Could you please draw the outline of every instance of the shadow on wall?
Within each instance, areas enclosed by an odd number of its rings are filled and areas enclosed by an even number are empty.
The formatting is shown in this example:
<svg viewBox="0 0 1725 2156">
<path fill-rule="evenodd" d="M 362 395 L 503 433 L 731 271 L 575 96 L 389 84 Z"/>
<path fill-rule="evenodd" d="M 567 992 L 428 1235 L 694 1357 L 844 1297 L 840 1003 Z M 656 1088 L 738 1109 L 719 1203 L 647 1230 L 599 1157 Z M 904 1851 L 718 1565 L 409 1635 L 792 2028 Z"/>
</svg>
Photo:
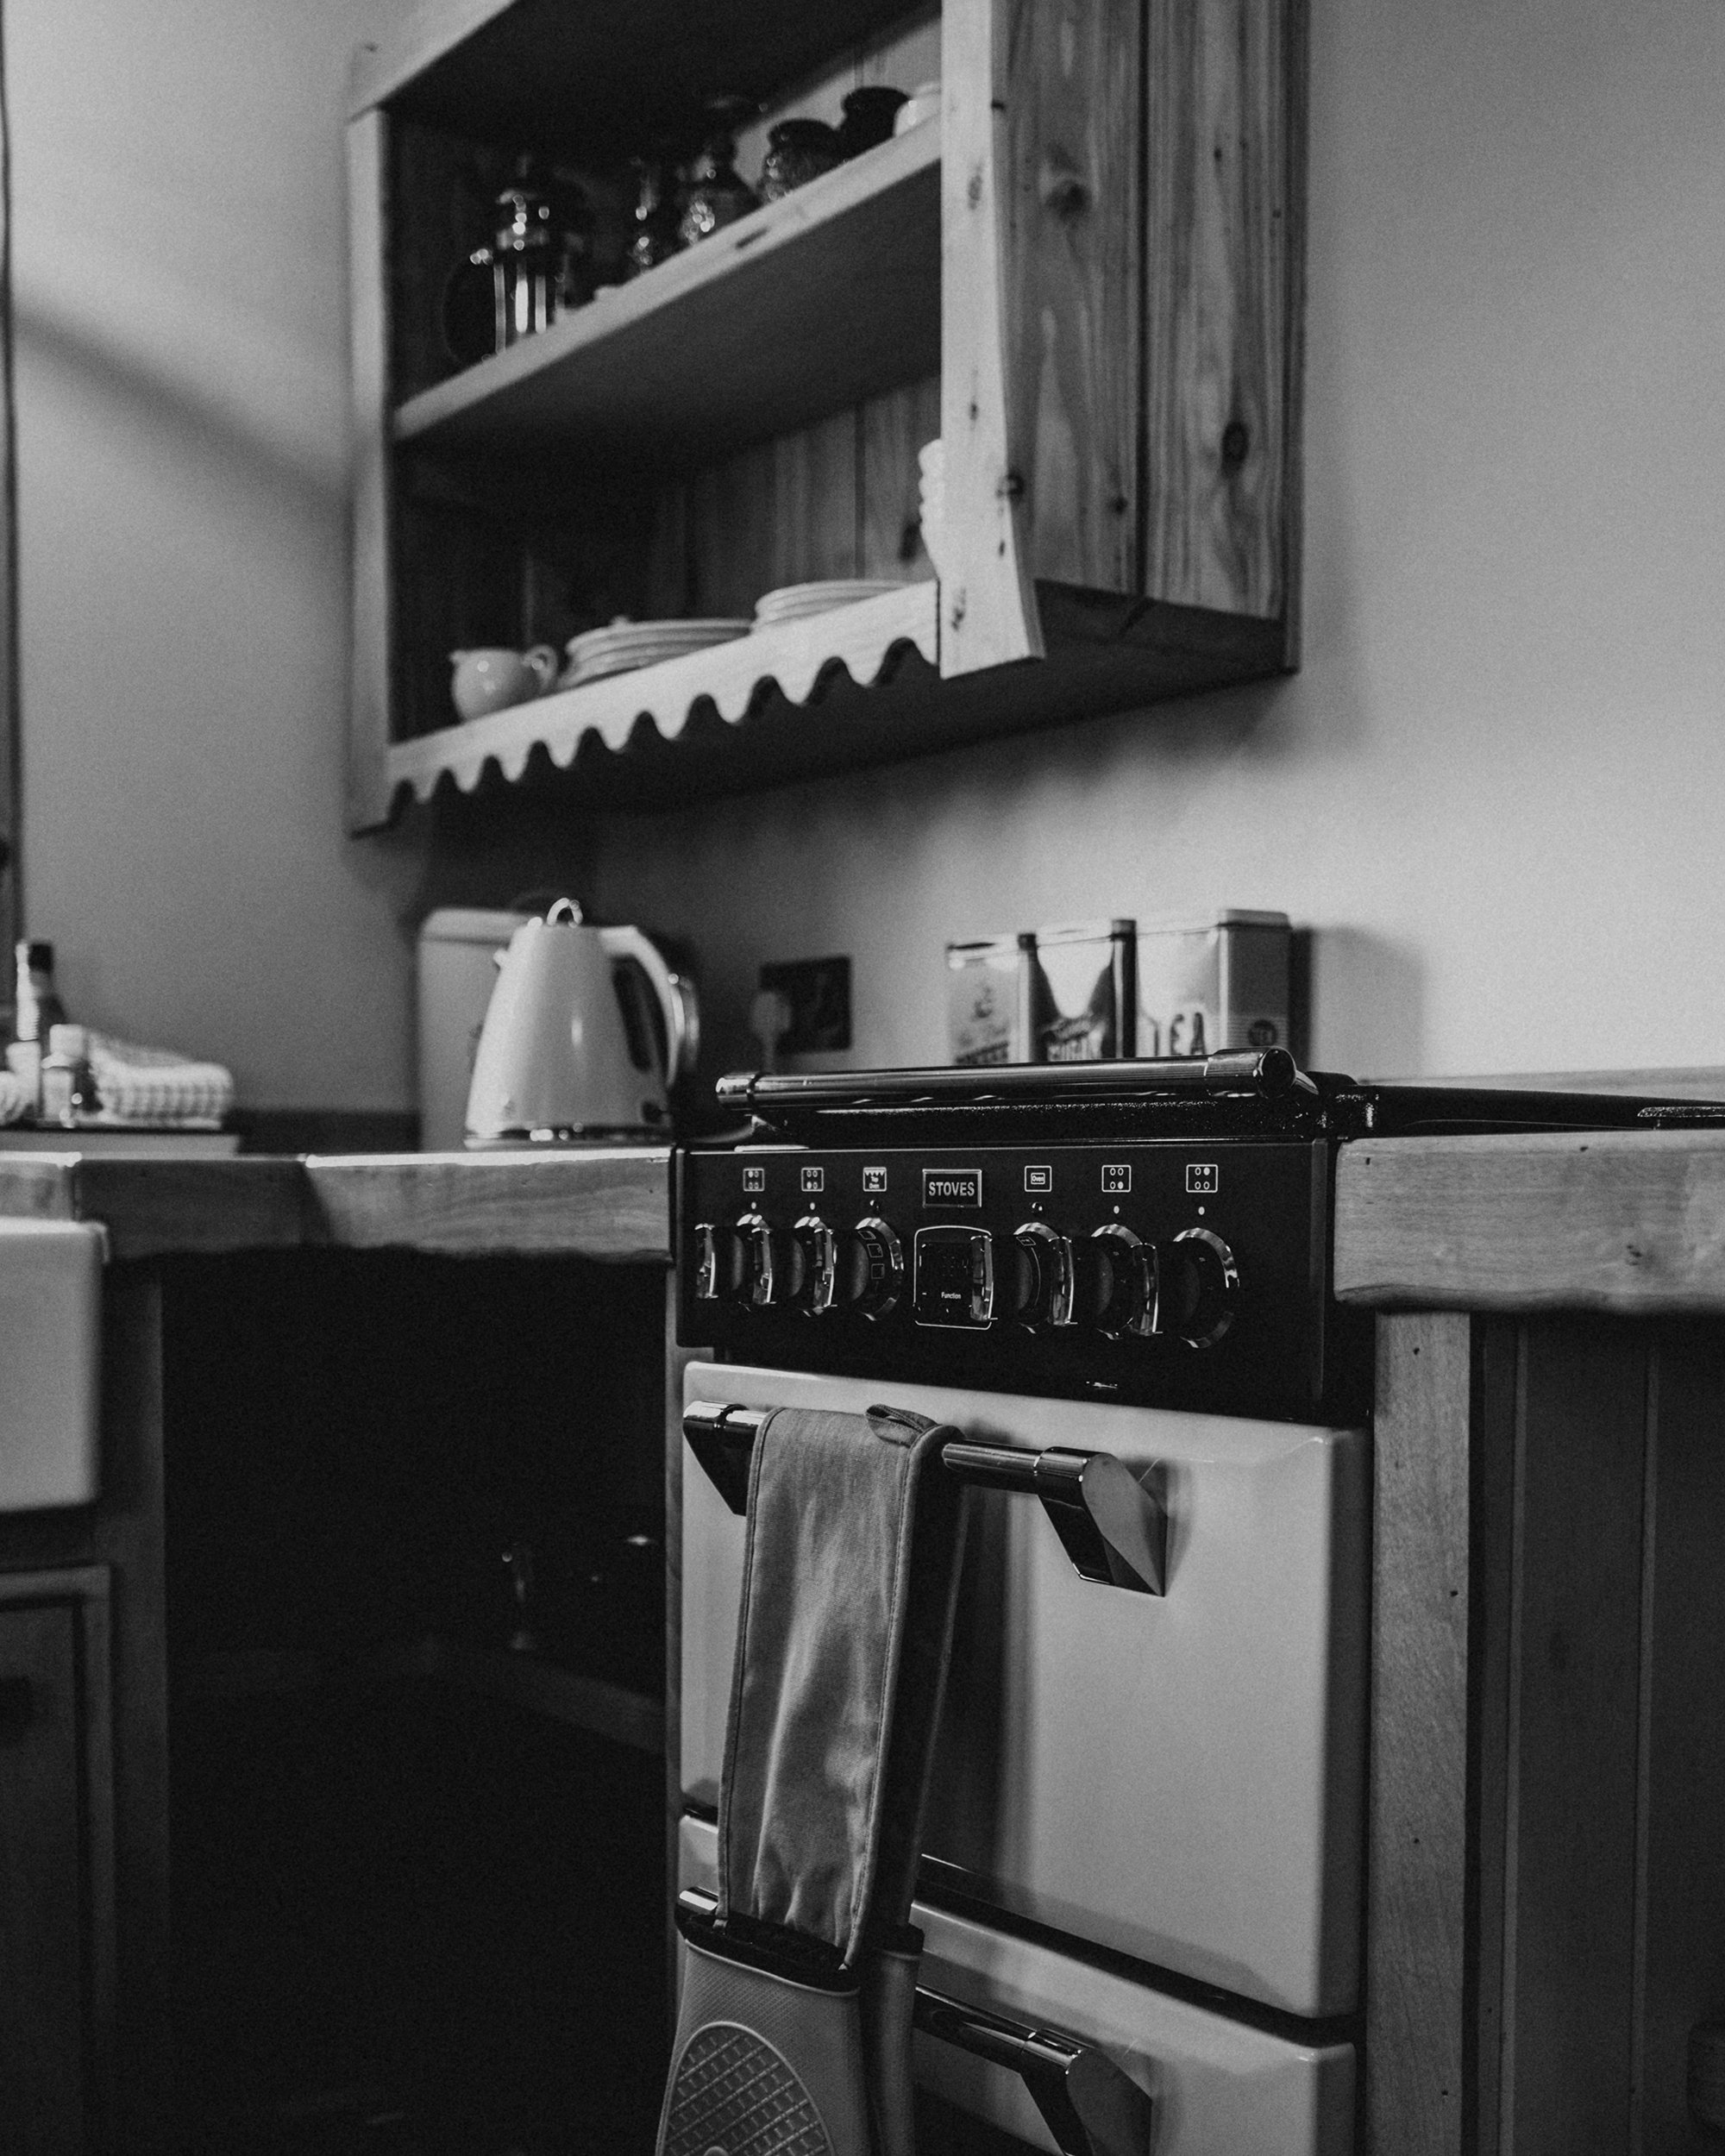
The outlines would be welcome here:
<svg viewBox="0 0 1725 2156">
<path fill-rule="evenodd" d="M 1292 1028 L 1296 1053 L 1316 1067 L 1364 1078 L 1420 1075 L 1425 1069 L 1424 964 L 1414 947 L 1351 926 L 1335 926 L 1301 931 L 1294 939 Z"/>
</svg>

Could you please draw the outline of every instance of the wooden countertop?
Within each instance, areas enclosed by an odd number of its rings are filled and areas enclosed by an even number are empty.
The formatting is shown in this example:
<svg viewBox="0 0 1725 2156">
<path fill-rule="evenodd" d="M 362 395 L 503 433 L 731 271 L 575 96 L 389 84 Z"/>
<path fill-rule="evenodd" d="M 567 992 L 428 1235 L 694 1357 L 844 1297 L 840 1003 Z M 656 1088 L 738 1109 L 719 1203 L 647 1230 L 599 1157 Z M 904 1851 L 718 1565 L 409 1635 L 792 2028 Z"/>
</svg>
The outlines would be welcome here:
<svg viewBox="0 0 1725 2156">
<path fill-rule="evenodd" d="M 1341 1300 L 1384 1308 L 1503 1311 L 1577 1310 L 1645 1317 L 1725 1313 L 1725 1127 L 1358 1140 L 1340 1148 L 1336 1190 L 1334 1281 Z"/>
<path fill-rule="evenodd" d="M 1337 1174 L 1334 1257 L 1337 1294 L 1346 1302 L 1391 1309 L 1592 1310 L 1629 1316 L 1725 1313 L 1725 1126 L 1721 1129 L 1364 1139 L 1341 1147 Z M 41 1153 L 0 1154 L 0 1218 L 89 1219 L 106 1225 L 116 1259 L 298 1247 L 404 1248 L 449 1255 L 566 1255 L 662 1265 L 669 1263 L 669 1147 L 640 1146 L 545 1151 L 149 1159 Z"/>
<path fill-rule="evenodd" d="M 106 1225 L 116 1259 L 298 1247 L 405 1248 L 445 1254 L 573 1255 L 611 1262 L 669 1263 L 669 1147 L 607 1146 L 553 1151 L 197 1158 L 103 1156 L 76 1152 L 0 1154 L 0 1218 L 92 1220 Z"/>
</svg>

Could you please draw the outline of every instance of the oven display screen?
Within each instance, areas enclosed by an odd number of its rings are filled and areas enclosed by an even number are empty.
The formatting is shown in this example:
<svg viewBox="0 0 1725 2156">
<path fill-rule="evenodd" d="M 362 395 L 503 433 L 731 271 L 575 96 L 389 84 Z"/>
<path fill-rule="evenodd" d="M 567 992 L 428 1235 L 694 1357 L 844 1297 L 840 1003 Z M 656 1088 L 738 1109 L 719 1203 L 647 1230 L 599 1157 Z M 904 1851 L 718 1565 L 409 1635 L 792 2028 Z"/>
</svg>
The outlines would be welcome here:
<svg viewBox="0 0 1725 2156">
<path fill-rule="evenodd" d="M 914 1313 L 919 1324 L 949 1326 L 984 1327 L 993 1317 L 994 1291 L 991 1234 L 986 1230 L 954 1227 L 932 1227 L 918 1230 L 914 1243 Z"/>
</svg>

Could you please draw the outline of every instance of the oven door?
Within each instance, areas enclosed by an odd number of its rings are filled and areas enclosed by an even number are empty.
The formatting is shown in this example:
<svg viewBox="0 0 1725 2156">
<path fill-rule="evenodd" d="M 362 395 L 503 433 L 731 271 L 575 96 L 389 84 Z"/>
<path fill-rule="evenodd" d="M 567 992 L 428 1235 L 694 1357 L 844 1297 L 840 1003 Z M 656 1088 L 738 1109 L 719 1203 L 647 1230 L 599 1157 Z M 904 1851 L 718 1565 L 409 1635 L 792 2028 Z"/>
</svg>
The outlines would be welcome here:
<svg viewBox="0 0 1725 2156">
<path fill-rule="evenodd" d="M 1155 2156 L 1352 2156 L 1356 2053 L 1347 2043 L 1313 2044 L 1237 2020 L 1057 1950 L 919 1902 L 913 1918 L 925 1937 L 919 1987 L 1019 2025 L 1099 2049 L 1151 2099 Z M 1057 2147 L 1022 2079 L 1005 2065 L 975 2056 L 945 2037 L 918 2029 L 913 2067 L 919 2089 L 1014 2142 L 1051 2152 Z M 716 1890 L 717 1830 L 710 1822 L 685 1818 L 679 1838 L 678 1885 Z"/>
<path fill-rule="evenodd" d="M 877 1401 L 951 1423 L 981 1443 L 1112 1453 L 1160 1494 L 1168 1514 L 1166 1593 L 1157 1596 L 1080 1578 L 1038 1502 L 1000 1490 L 975 1490 L 955 1648 L 925 1837 L 925 1883 L 1299 2015 L 1344 2014 L 1356 2004 L 1361 1905 L 1369 1450 L 1364 1432 L 698 1363 L 685 1376 L 685 1399 L 859 1410 Z M 696 1808 L 717 1807 L 739 1596 L 744 1526 L 684 1445 L 681 1769 L 685 1798 Z"/>
</svg>

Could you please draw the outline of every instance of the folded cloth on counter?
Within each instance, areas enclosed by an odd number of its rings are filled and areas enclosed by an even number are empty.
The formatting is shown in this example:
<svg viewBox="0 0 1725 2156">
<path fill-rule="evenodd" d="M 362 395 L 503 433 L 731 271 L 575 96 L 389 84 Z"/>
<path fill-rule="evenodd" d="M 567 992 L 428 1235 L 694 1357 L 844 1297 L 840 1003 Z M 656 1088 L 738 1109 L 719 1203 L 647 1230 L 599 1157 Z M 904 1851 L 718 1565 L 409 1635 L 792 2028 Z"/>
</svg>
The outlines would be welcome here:
<svg viewBox="0 0 1725 2156">
<path fill-rule="evenodd" d="M 876 1407 L 862 1414 L 781 1407 L 768 1418 L 753 1449 L 743 1589 L 720 1801 L 719 1913 L 767 1920 L 838 1947 L 847 1969 L 909 1919 L 936 1724 L 950 1645 L 963 1514 L 961 1489 L 940 1467 L 939 1446 L 957 1432 L 903 1411 Z"/>
<path fill-rule="evenodd" d="M 157 1125 L 217 1123 L 232 1109 L 235 1088 L 231 1072 L 216 1063 L 193 1060 L 178 1052 L 138 1045 L 91 1030 L 89 1035 L 89 1061 L 104 1113 L 118 1120 Z"/>
</svg>

